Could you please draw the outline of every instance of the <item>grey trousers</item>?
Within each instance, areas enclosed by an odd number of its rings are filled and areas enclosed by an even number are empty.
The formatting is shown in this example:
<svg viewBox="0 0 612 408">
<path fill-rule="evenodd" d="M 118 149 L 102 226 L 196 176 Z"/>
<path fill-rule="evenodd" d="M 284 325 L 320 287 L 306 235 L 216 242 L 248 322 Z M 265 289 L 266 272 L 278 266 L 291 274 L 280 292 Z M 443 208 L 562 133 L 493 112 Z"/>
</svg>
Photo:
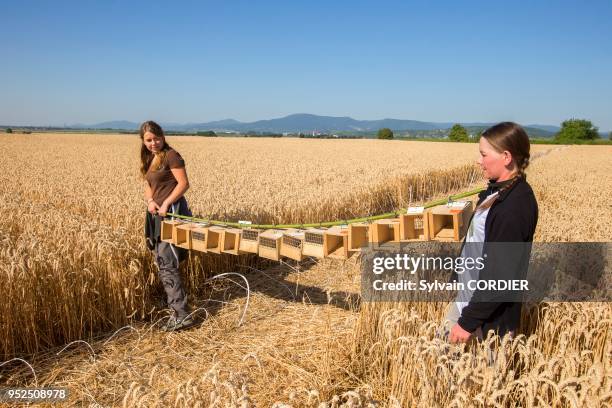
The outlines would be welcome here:
<svg viewBox="0 0 612 408">
<path fill-rule="evenodd" d="M 173 310 L 176 317 L 180 319 L 186 316 L 190 313 L 184 282 L 179 270 L 179 266 L 183 256 L 180 249 L 167 242 L 160 241 L 156 245 L 154 252 L 155 261 L 158 268 L 158 275 L 166 293 L 168 306 Z M 170 207 L 169 212 L 191 216 L 192 214 L 184 197 L 182 197 Z"/>
<path fill-rule="evenodd" d="M 183 279 L 179 270 L 179 256 L 176 248 L 170 243 L 160 241 L 156 246 L 155 251 L 155 261 L 158 267 L 158 275 L 161 281 L 167 296 L 167 300 L 168 306 L 174 311 L 176 318 L 182 318 L 190 313 L 187 301 L 187 296 L 184 285 Z"/>
</svg>

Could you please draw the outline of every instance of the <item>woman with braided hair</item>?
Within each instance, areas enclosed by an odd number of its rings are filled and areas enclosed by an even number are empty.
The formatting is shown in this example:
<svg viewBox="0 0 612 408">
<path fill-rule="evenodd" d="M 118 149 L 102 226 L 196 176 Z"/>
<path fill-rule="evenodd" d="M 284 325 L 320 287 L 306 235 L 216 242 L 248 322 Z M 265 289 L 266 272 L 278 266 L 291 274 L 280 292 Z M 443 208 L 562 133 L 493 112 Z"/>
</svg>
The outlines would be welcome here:
<svg viewBox="0 0 612 408">
<path fill-rule="evenodd" d="M 469 250 L 468 246 L 486 248 L 488 257 L 480 277 L 486 273 L 490 276 L 494 268 L 497 276 L 510 279 L 521 275 L 522 271 L 526 272 L 530 251 L 530 244 L 523 245 L 524 251 L 518 256 L 501 253 L 503 246 L 489 243 L 532 243 L 538 217 L 538 206 L 533 192 L 526 180 L 525 170 L 529 164 L 530 152 L 530 144 L 528 136 L 521 126 L 512 122 L 503 122 L 489 128 L 482 133 L 479 143 L 480 156 L 478 162 L 485 176 L 489 181 L 487 189 L 480 194 L 462 249 L 462 256 Z M 448 339 L 451 343 L 466 342 L 472 335 L 481 339 L 492 329 L 500 336 L 507 334 L 514 335 L 520 323 L 522 303 L 490 300 L 486 301 L 476 301 L 482 298 L 467 297 L 450 304 L 446 318 Z"/>
</svg>

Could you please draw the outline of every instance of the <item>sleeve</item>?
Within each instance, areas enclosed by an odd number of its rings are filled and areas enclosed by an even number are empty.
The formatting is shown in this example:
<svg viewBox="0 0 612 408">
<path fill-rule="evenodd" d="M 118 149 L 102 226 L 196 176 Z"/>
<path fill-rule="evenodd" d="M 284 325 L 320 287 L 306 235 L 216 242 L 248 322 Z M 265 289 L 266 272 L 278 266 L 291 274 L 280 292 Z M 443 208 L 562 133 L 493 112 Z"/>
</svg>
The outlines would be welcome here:
<svg viewBox="0 0 612 408">
<path fill-rule="evenodd" d="M 520 279 L 526 272 L 531 246 L 525 243 L 525 237 L 529 235 L 530 222 L 520 212 L 506 211 L 505 212 L 497 214 L 491 225 L 490 232 L 486 240 L 483 251 L 486 256 L 485 268 L 480 272 L 479 280 L 493 280 Z M 462 311 L 458 323 L 464 330 L 472 332 L 483 325 L 493 315 L 500 305 L 509 301 L 508 297 L 512 296 L 509 291 L 502 292 L 483 290 L 476 290 L 469 303 Z"/>
<path fill-rule="evenodd" d="M 167 159 L 167 163 L 170 169 L 177 168 L 184 168 L 185 164 L 184 160 L 179 153 L 174 150 L 170 150 L 167 154 L 166 159 Z"/>
</svg>

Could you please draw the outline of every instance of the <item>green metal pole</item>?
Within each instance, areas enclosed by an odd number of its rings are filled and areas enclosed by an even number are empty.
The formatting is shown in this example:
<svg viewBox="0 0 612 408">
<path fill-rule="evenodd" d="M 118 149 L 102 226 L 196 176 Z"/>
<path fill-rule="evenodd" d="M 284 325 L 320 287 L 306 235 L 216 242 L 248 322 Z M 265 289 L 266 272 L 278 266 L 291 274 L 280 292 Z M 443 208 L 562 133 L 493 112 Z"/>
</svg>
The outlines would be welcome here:
<svg viewBox="0 0 612 408">
<path fill-rule="evenodd" d="M 397 211 L 371 216 L 338 221 L 331 221 L 315 223 L 293 224 L 245 224 L 234 222 L 229 222 L 191 217 L 167 212 L 167 216 L 191 221 L 223 226 L 228 226 L 238 228 L 273 229 L 302 228 L 321 227 L 328 227 L 361 222 L 365 222 L 394 217 L 407 211 L 408 210 L 404 208 Z M 427 203 L 422 207 L 428 208 L 447 203 L 449 201 L 468 197 L 479 193 L 486 188 L 479 188 L 474 190 L 469 191 L 450 196 L 446 199 L 441 199 Z"/>
</svg>

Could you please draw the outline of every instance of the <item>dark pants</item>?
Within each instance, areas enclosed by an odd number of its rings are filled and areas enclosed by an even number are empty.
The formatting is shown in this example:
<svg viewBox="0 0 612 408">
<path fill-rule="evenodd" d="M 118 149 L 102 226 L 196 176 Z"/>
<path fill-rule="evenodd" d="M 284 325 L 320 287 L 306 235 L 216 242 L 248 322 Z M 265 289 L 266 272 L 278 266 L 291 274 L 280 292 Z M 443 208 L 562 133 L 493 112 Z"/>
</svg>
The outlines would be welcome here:
<svg viewBox="0 0 612 408">
<path fill-rule="evenodd" d="M 158 275 L 162 283 L 167 296 L 167 301 L 168 305 L 174 312 L 177 318 L 182 318 L 190 313 L 188 305 L 184 282 L 179 270 L 180 261 L 184 258 L 185 251 L 169 243 L 160 241 L 155 246 L 154 251 L 155 261 L 158 268 Z M 191 216 L 191 213 L 188 207 L 187 202 L 184 197 L 175 202 L 167 212 Z"/>
</svg>

